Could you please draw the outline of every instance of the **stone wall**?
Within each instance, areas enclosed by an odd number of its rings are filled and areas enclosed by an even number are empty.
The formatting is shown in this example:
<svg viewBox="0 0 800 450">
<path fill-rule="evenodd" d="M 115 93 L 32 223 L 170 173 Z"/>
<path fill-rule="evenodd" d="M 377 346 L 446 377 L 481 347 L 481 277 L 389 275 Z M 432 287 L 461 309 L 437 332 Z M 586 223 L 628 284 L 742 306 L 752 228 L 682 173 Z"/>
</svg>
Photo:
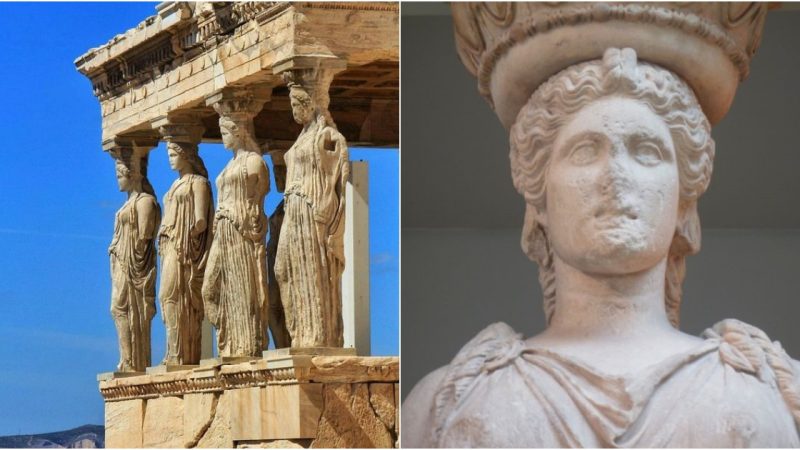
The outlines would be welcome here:
<svg viewBox="0 0 800 450">
<path fill-rule="evenodd" d="M 232 365 L 201 366 L 196 369 L 100 381 L 100 389 L 105 398 L 106 443 L 108 447 L 205 448 L 256 447 L 265 448 L 396 447 L 399 429 L 399 368 L 398 357 L 333 357 L 287 356 Z"/>
</svg>

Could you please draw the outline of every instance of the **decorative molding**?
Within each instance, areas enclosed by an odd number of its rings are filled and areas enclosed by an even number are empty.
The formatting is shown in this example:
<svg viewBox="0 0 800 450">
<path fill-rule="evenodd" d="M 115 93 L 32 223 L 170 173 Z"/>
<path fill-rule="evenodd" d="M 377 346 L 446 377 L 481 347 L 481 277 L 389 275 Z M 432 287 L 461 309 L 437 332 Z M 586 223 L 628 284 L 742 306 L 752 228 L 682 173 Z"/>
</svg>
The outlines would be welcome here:
<svg viewBox="0 0 800 450">
<path fill-rule="evenodd" d="M 136 399 L 144 399 L 168 396 L 180 396 L 191 393 L 211 392 L 281 384 L 316 383 L 349 383 L 372 382 L 390 383 L 399 381 L 399 357 L 346 357 L 334 356 L 328 357 L 291 356 L 274 360 L 260 360 L 238 364 L 213 367 L 200 366 L 190 370 L 119 378 L 99 382 L 99 389 L 106 402 Z"/>
<path fill-rule="evenodd" d="M 107 99 L 152 80 L 196 56 L 207 46 L 215 46 L 235 33 L 238 28 L 252 20 L 262 22 L 279 14 L 290 7 L 292 3 L 282 2 L 251 2 L 227 3 L 220 5 L 210 2 L 211 8 L 207 13 L 200 12 L 202 6 L 199 2 L 195 7 L 194 15 L 186 19 L 181 19 L 181 25 L 168 30 L 157 30 L 153 37 L 104 63 L 101 68 L 84 74 L 90 77 L 94 94 L 101 100 Z M 76 60 L 79 69 L 103 50 L 107 50 L 127 38 L 133 39 L 126 34 L 116 37 L 103 46 L 91 50 Z M 135 31 L 143 30 L 162 19 L 158 16 L 150 16 Z"/>
<path fill-rule="evenodd" d="M 393 2 L 297 2 L 295 4 L 303 8 L 322 9 L 358 10 L 367 11 L 399 11 L 399 3 Z"/>
</svg>

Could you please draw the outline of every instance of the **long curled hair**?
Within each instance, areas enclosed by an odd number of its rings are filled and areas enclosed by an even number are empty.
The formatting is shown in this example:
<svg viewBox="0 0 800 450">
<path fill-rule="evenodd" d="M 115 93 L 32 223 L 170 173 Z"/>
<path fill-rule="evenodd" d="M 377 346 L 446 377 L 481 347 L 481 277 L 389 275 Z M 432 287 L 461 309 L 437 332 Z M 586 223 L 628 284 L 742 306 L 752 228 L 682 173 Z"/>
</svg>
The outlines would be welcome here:
<svg viewBox="0 0 800 450">
<path fill-rule="evenodd" d="M 555 310 L 556 292 L 553 253 L 545 228 L 539 219 L 540 213 L 546 210 L 546 180 L 553 145 L 561 128 L 576 113 L 591 102 L 607 97 L 621 97 L 640 101 L 663 119 L 669 130 L 676 148 L 679 177 L 679 222 L 672 241 L 667 260 L 665 291 L 665 305 L 668 317 L 673 326 L 678 327 L 682 285 L 685 273 L 685 257 L 700 250 L 700 224 L 697 212 L 697 201 L 709 185 L 715 148 L 710 132 L 710 124 L 690 87 L 674 73 L 655 65 L 638 61 L 634 49 L 608 48 L 602 59 L 574 65 L 553 76 L 539 87 L 520 111 L 510 132 L 510 159 L 514 186 L 526 199 L 526 211 L 521 244 L 526 254 L 539 265 L 539 279 L 543 289 L 545 314 L 549 325 Z"/>
</svg>

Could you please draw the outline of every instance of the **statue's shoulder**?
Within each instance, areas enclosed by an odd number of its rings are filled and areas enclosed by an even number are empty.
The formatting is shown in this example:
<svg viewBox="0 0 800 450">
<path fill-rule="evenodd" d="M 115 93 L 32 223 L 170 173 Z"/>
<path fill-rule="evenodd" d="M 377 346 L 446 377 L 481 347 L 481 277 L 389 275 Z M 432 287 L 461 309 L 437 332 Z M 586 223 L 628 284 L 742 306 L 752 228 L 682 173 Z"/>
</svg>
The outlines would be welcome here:
<svg viewBox="0 0 800 450">
<path fill-rule="evenodd" d="M 771 340 L 765 332 L 754 326 L 735 319 L 725 319 L 704 331 L 703 336 L 707 339 L 718 340 L 721 359 L 724 363 L 739 371 L 755 375 L 762 379 L 771 375 L 777 375 L 781 368 L 794 372 L 797 362 L 792 360 L 783 349 L 780 342 Z"/>
<path fill-rule="evenodd" d="M 740 372 L 749 374 L 761 381 L 775 386 L 795 419 L 796 424 L 800 429 L 800 363 L 789 356 L 778 341 L 773 341 L 761 330 L 754 326 L 735 319 L 726 319 L 719 322 L 704 332 L 704 338 L 719 340 L 719 352 L 721 361 Z"/>
<path fill-rule="evenodd" d="M 413 388 L 403 405 L 404 446 L 419 447 L 435 446 L 439 433 L 449 415 L 466 397 L 478 380 L 481 374 L 499 366 L 519 355 L 522 345 L 521 336 L 505 323 L 494 323 L 483 330 L 462 347 L 450 364 L 430 373 Z"/>
<path fill-rule="evenodd" d="M 135 209 L 140 213 L 149 213 L 150 211 L 159 209 L 158 202 L 155 196 L 147 192 L 143 192 L 138 194 L 134 201 Z"/>
<path fill-rule="evenodd" d="M 245 165 L 248 171 L 253 173 L 265 170 L 268 170 L 267 164 L 262 155 L 261 155 L 256 152 L 247 152 L 245 159 Z"/>
</svg>

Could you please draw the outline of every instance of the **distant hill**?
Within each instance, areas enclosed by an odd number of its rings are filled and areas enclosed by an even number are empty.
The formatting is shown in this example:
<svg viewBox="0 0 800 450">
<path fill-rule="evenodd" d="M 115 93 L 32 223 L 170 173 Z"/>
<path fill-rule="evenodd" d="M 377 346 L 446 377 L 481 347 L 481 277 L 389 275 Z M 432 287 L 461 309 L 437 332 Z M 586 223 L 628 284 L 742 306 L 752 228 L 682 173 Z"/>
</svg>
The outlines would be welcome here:
<svg viewBox="0 0 800 450">
<path fill-rule="evenodd" d="M 33 435 L 21 435 L 0 437 L 0 448 L 104 448 L 104 427 L 97 425 L 85 425 L 80 427 L 64 431 Z"/>
</svg>

